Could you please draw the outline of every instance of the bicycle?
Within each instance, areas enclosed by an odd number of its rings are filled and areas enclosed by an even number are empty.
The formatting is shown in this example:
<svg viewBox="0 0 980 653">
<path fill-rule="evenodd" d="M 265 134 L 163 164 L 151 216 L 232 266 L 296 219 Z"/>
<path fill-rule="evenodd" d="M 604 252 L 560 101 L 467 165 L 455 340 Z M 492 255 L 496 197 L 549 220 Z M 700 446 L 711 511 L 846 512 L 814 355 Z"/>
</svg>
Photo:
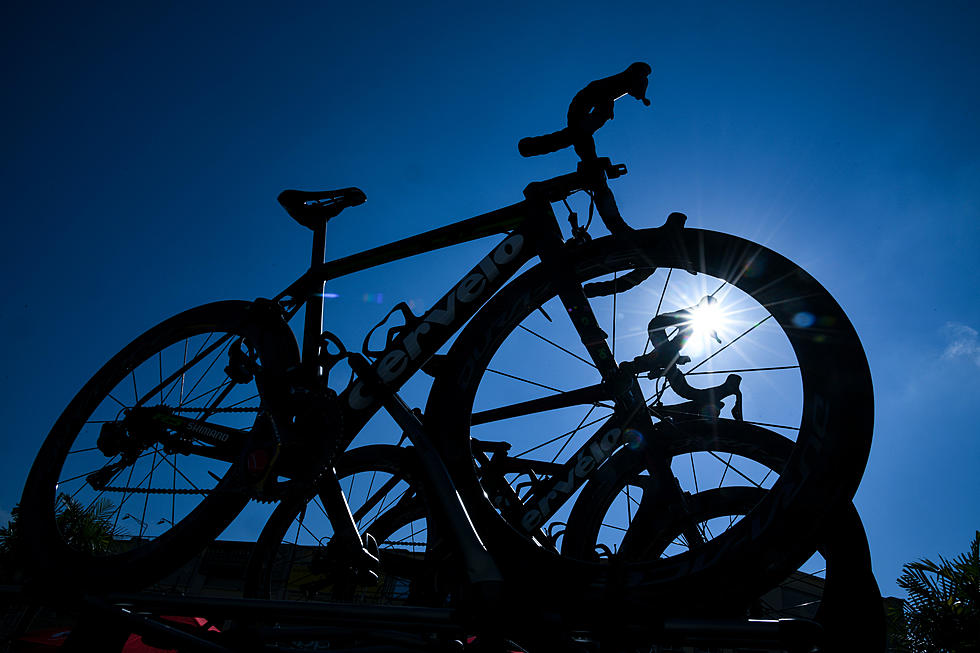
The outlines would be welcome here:
<svg viewBox="0 0 980 653">
<path fill-rule="evenodd" d="M 427 517 L 449 543 L 460 584 L 478 605 L 499 605 L 502 590 L 524 607 L 543 602 L 586 617 L 600 606 L 634 615 L 628 596 L 662 608 L 740 605 L 808 557 L 819 523 L 854 494 L 870 448 L 872 397 L 870 374 L 860 341 L 842 309 L 819 283 L 793 263 L 764 247 L 733 236 L 685 227 L 683 214 L 672 214 L 660 228 L 633 230 L 623 219 L 607 182 L 627 174 L 625 166 L 597 156 L 593 134 L 611 118 L 614 100 L 628 94 L 644 103 L 650 66 L 637 62 L 621 73 L 589 84 L 571 102 L 566 129 L 520 141 L 521 155 L 535 156 L 572 146 L 581 160 L 575 172 L 528 185 L 519 203 L 335 261 L 323 262 L 327 220 L 366 200 L 358 188 L 319 192 L 283 191 L 278 200 L 292 217 L 313 232 L 311 267 L 273 299 L 219 302 L 188 310 L 147 331 L 110 360 L 75 396 L 43 444 L 26 483 L 20 519 L 32 543 L 30 564 L 38 578 L 89 590 L 140 587 L 179 565 L 220 534 L 250 500 L 290 502 L 299 507 L 319 499 L 334 532 L 327 554 L 354 577 L 379 572 L 379 549 L 357 529 L 333 466 L 372 415 L 387 410 L 414 446 Z M 780 370 L 796 375 L 794 411 L 778 408 L 796 434 L 786 465 L 745 517 L 710 540 L 693 532 L 687 498 L 659 435 L 669 430 L 716 427 L 727 398 L 734 397 L 732 422 L 742 422 L 757 386 L 739 374 Z M 403 301 L 367 335 L 361 353 L 351 351 L 322 325 L 324 282 L 384 263 L 497 234 L 506 236 L 435 304 L 417 317 Z M 635 532 L 661 539 L 679 524 L 695 547 L 665 558 L 604 565 L 585 550 L 564 555 L 556 528 L 575 495 L 624 447 L 641 457 L 650 478 Z M 731 372 L 703 369 L 683 352 L 698 340 L 699 315 L 720 303 L 753 305 L 765 316 L 721 348 L 761 335 L 776 336 L 789 364 Z M 568 373 L 572 391 L 541 383 L 552 394 L 501 403 L 490 364 L 508 357 L 529 360 L 525 349 L 512 349 L 513 335 L 527 332 L 581 363 L 590 381 Z M 113 495 L 112 529 L 131 521 L 137 536 L 101 552 L 79 550 L 59 527 L 58 498 L 84 495 L 90 506 Z M 507 439 L 536 433 L 540 422 L 578 406 L 605 411 L 552 440 L 552 462 L 507 455 Z M 667 283 L 648 293 L 628 336 L 642 335 L 626 356 L 616 354 L 616 321 L 626 297 L 640 297 L 659 269 L 668 270 Z M 422 417 L 399 398 L 398 389 L 421 369 L 435 376 Z M 581 226 L 570 208 L 571 237 L 565 240 L 553 207 L 579 191 L 589 196 L 589 223 Z M 660 313 L 672 275 L 687 280 L 715 279 L 676 310 Z M 534 331 L 530 318 L 554 325 L 562 312 L 568 347 Z M 338 393 L 328 385 L 330 373 L 340 362 L 351 368 L 351 380 Z M 691 386 L 688 375 L 726 372 L 726 381 L 707 389 Z M 389 328 L 381 351 L 369 348 L 370 337 L 396 314 L 405 322 Z M 592 240 L 588 231 L 595 210 L 612 235 Z M 301 349 L 288 322 L 305 307 Z M 588 428 L 587 439 L 558 463 L 572 438 Z M 596 318 L 611 305 L 611 337 Z M 140 508 L 140 517 L 124 510 L 133 497 Z M 565 376 L 566 366 L 540 364 Z M 499 430 L 475 438 L 476 427 Z"/>
</svg>

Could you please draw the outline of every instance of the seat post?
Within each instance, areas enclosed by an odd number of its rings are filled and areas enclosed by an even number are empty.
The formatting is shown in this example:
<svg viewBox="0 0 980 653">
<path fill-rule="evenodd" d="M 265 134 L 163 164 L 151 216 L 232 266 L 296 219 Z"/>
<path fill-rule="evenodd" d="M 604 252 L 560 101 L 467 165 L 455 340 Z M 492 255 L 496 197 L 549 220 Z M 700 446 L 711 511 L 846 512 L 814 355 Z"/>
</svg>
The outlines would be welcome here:
<svg viewBox="0 0 980 653">
<path fill-rule="evenodd" d="M 313 288 L 310 296 L 306 298 L 306 308 L 303 339 L 303 351 L 302 358 L 304 362 L 309 364 L 316 360 L 319 353 L 319 347 L 320 335 L 323 329 L 324 284 L 322 281 L 317 287 Z M 325 244 L 327 220 L 324 219 L 312 227 L 313 235 L 313 242 L 311 258 L 311 268 L 321 265 L 324 261 L 325 255 Z M 316 366 L 317 375 L 321 369 Z"/>
</svg>

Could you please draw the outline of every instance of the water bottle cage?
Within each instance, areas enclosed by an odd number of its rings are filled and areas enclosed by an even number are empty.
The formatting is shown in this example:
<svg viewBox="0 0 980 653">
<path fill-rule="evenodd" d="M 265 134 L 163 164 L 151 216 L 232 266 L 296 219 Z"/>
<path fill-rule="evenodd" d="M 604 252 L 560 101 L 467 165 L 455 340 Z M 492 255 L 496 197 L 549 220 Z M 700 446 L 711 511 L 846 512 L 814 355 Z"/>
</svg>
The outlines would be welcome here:
<svg viewBox="0 0 980 653">
<path fill-rule="evenodd" d="M 338 336 L 328 331 L 324 331 L 321 335 L 318 349 L 317 360 L 318 366 L 322 368 L 322 375 L 324 378 L 328 377 L 330 370 L 339 362 L 346 359 L 349 354 L 348 351 Z M 335 353 L 331 351 L 331 345 L 337 350 Z"/>
<path fill-rule="evenodd" d="M 366 358 L 377 359 L 392 345 L 397 338 L 415 328 L 422 318 L 414 315 L 406 302 L 400 302 L 376 325 L 369 331 L 362 344 L 362 353 Z M 406 323 L 390 328 L 387 333 L 384 347 L 379 350 L 371 349 L 370 343 L 373 333 L 386 324 L 389 319 L 396 311 L 401 313 Z"/>
</svg>

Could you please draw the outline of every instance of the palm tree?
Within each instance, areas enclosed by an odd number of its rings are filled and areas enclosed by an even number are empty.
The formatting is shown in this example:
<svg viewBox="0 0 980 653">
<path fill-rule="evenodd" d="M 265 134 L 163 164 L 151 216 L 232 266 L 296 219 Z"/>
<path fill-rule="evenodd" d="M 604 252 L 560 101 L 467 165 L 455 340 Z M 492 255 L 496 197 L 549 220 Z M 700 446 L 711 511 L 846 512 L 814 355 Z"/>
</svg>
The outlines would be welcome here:
<svg viewBox="0 0 980 653">
<path fill-rule="evenodd" d="M 0 528 L 0 580 L 10 580 L 16 565 L 17 554 L 19 547 L 20 538 L 19 533 L 19 506 L 14 506 L 11 511 L 11 515 L 7 525 Z"/>
<path fill-rule="evenodd" d="M 63 493 L 56 498 L 56 523 L 66 542 L 74 548 L 91 552 L 100 553 L 110 551 L 117 533 L 113 523 L 114 506 L 109 500 L 104 498 L 87 507 Z M 19 550 L 30 543 L 24 542 L 19 524 L 20 506 L 13 506 L 8 524 L 0 529 L 0 576 L 10 579 L 18 575 Z"/>
<path fill-rule="evenodd" d="M 116 534 L 113 524 L 114 505 L 105 497 L 86 507 L 63 493 L 58 496 L 56 507 L 56 520 L 59 530 L 67 543 L 75 549 L 96 553 L 104 553 L 110 550 Z"/>
<path fill-rule="evenodd" d="M 969 551 L 951 560 L 940 557 L 938 563 L 925 559 L 905 565 L 897 583 L 909 594 L 904 606 L 904 632 L 898 632 L 901 648 L 916 653 L 975 653 L 980 651 L 980 531 L 977 531 Z"/>
</svg>

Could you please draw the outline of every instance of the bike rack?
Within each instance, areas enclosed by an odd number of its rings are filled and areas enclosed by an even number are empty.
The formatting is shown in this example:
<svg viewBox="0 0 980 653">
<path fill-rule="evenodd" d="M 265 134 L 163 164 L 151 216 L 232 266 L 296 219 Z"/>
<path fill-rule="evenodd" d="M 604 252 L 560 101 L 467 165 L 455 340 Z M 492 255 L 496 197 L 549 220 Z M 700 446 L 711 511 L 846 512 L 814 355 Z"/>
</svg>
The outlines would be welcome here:
<svg viewBox="0 0 980 653">
<path fill-rule="evenodd" d="M 243 651 L 283 651 L 272 642 L 322 641 L 334 638 L 371 641 L 370 648 L 330 648 L 334 651 L 430 651 L 495 650 L 462 644 L 473 634 L 457 610 L 406 606 L 381 606 L 228 598 L 197 598 L 143 594 L 86 595 L 79 598 L 83 615 L 63 647 L 65 651 L 103 651 L 108 653 L 121 650 L 130 633 L 140 634 L 154 645 L 186 651 L 214 653 L 239 653 Z M 807 619 L 750 620 L 687 618 L 669 618 L 652 624 L 616 627 L 615 643 L 654 645 L 776 649 L 792 652 L 813 650 L 824 634 L 821 625 Z M 183 628 L 159 616 L 206 616 L 210 621 L 233 620 L 250 626 L 220 632 Z M 575 640 L 579 650 L 604 651 L 607 639 L 584 636 Z"/>
<path fill-rule="evenodd" d="M 626 646 L 686 646 L 712 648 L 748 648 L 796 652 L 850 650 L 885 651 L 885 621 L 880 595 L 871 568 L 871 559 L 862 523 L 853 505 L 846 505 L 827 528 L 819 548 L 827 562 L 827 577 L 816 622 L 800 618 L 778 619 L 723 619 L 673 615 L 660 619 L 632 609 L 629 616 L 609 609 L 584 626 L 601 625 L 580 633 L 571 632 L 559 613 L 545 609 L 513 613 L 501 612 L 478 614 L 447 608 L 231 598 L 192 597 L 148 593 L 66 594 L 53 601 L 49 589 L 29 585 L 13 593 L 36 605 L 52 605 L 82 612 L 63 650 L 119 652 L 132 632 L 155 644 L 184 652 L 228 653 L 290 650 L 273 643 L 329 641 L 333 643 L 356 642 L 356 648 L 331 647 L 330 651 L 479 651 L 485 653 L 505 652 L 503 634 L 537 640 L 533 651 L 570 649 L 600 653 Z M 220 632 L 183 628 L 162 616 L 207 617 L 211 623 L 231 623 Z M 463 643 L 479 632 L 483 643 Z"/>
</svg>

